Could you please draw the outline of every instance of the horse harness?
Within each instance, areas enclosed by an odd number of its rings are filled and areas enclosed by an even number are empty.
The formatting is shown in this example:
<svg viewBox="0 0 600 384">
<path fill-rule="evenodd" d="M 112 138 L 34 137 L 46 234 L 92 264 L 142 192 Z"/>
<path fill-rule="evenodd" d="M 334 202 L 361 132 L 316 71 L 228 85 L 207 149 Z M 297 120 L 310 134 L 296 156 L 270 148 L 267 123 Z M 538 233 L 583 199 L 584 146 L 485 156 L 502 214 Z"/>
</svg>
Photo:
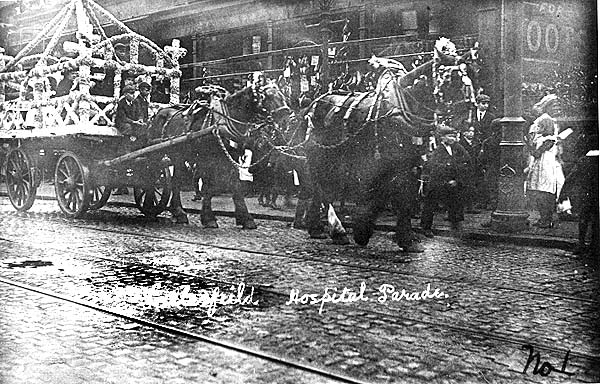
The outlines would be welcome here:
<svg viewBox="0 0 600 384">
<path fill-rule="evenodd" d="M 381 104 L 383 100 L 383 91 L 394 78 L 392 77 L 383 85 L 379 83 L 374 91 L 357 93 L 352 92 L 347 95 L 340 104 L 334 103 L 324 99 L 327 96 L 332 95 L 331 91 L 322 95 L 313 101 L 306 116 L 310 129 L 315 110 L 319 103 L 331 104 L 331 108 L 326 114 L 324 121 L 324 125 L 331 121 L 342 109 L 345 109 L 345 113 L 342 119 L 344 131 L 348 131 L 348 123 L 354 111 L 359 110 L 358 106 L 366 99 L 374 95 L 373 103 L 369 106 L 369 110 L 364 122 L 353 132 L 348 133 L 339 143 L 327 145 L 313 141 L 317 146 L 323 149 L 334 149 L 339 147 L 358 135 L 362 130 L 370 124 L 373 124 L 375 140 L 375 157 L 379 159 L 381 156 L 379 152 L 378 127 L 378 122 L 388 117 L 397 115 L 396 109 L 400 111 L 400 119 L 410 125 L 410 121 L 412 113 L 406 111 L 407 105 L 402 93 L 398 93 L 398 97 L 401 104 L 399 108 L 393 108 L 381 115 Z M 354 100 L 348 106 L 348 103 L 354 96 Z M 408 137 L 413 135 L 406 134 Z M 423 119 L 418 116 L 419 119 Z M 415 137 L 413 136 L 413 142 Z"/>
</svg>

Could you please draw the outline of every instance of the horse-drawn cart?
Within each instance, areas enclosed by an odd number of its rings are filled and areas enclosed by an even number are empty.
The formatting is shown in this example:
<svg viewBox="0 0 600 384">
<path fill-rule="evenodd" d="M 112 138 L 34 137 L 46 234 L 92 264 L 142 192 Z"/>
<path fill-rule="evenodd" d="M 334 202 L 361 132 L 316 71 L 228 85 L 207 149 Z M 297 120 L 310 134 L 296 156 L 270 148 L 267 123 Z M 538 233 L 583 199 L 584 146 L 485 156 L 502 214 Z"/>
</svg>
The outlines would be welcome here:
<svg viewBox="0 0 600 384">
<path fill-rule="evenodd" d="M 150 81 L 168 80 L 170 87 L 170 104 L 178 103 L 180 73 L 177 59 L 186 52 L 175 43 L 163 50 L 150 41 L 136 34 L 91 0 L 71 0 L 43 29 L 41 33 L 14 57 L 4 56 L 0 62 L 0 133 L 1 154 L 4 158 L 3 172 L 10 201 L 17 211 L 27 211 L 34 202 L 38 188 L 43 181 L 53 182 L 60 209 L 69 217 L 77 217 L 89 209 L 97 209 L 104 205 L 114 187 L 133 187 L 136 204 L 145 215 L 154 216 L 163 211 L 169 202 L 171 170 L 162 145 L 152 145 L 137 149 L 129 136 L 121 135 L 114 125 L 113 118 L 122 86 L 143 75 Z M 55 89 L 58 74 L 74 71 L 78 76 L 67 94 L 56 97 Z M 120 32 L 108 38 L 104 28 L 108 21 Z M 51 39 L 41 53 L 34 53 L 42 43 L 47 38 Z M 168 105 L 151 103 L 151 108 L 157 109 Z M 128 47 L 127 51 L 118 51 L 119 46 Z M 69 37 L 75 38 L 76 42 L 68 41 Z"/>
<path fill-rule="evenodd" d="M 168 164 L 158 155 L 141 156 L 129 161 L 114 162 L 114 157 L 119 158 L 122 154 L 119 150 L 122 145 L 123 137 L 102 135 L 69 134 L 55 137 L 37 137 L 13 139 L 2 138 L 3 145 L 8 146 L 5 163 L 5 173 L 7 192 L 12 205 L 19 211 L 26 211 L 33 205 L 39 185 L 46 179 L 53 183 L 60 208 L 68 217 L 77 217 L 89 209 L 98 209 L 106 203 L 113 188 L 126 187 L 133 187 L 136 202 L 141 211 L 148 216 L 159 215 L 166 208 L 170 195 L 170 172 Z M 109 166 L 105 165 L 107 161 L 111 162 Z"/>
</svg>

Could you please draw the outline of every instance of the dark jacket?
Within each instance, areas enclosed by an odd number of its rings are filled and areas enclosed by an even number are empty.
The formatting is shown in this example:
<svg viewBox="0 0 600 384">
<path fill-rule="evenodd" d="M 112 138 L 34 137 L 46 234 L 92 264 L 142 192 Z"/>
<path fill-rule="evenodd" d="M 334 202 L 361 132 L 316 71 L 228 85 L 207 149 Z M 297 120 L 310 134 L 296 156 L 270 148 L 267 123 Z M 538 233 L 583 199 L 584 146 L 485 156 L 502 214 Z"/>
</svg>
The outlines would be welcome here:
<svg viewBox="0 0 600 384">
<path fill-rule="evenodd" d="M 482 142 L 482 154 L 481 159 L 484 164 L 491 164 L 499 162 L 500 152 L 501 130 L 499 124 L 493 122 L 496 117 L 491 112 L 487 111 L 484 115 L 481 121 L 477 121 L 477 113 L 475 110 L 475 120 L 473 121 L 473 125 L 476 131 L 476 137 Z"/>
<path fill-rule="evenodd" d="M 475 109 L 474 116 L 473 125 L 475 129 L 476 134 L 482 142 L 488 138 L 494 135 L 496 133 L 492 131 L 492 121 L 497 117 L 487 110 L 481 121 L 477 120 L 477 112 Z"/>
<path fill-rule="evenodd" d="M 599 170 L 598 157 L 591 157 L 581 156 L 572 171 L 566 176 L 559 200 L 560 202 L 568 197 L 575 197 L 576 203 L 579 203 L 583 207 L 588 206 L 597 207 L 599 198 Z M 578 211 L 581 207 L 576 207 Z"/>
<path fill-rule="evenodd" d="M 473 139 L 470 144 L 467 141 L 464 137 L 461 137 L 459 143 L 467 152 L 471 158 L 472 161 L 477 161 L 478 157 L 479 158 L 482 147 L 480 140 L 476 138 Z"/>
<path fill-rule="evenodd" d="M 483 173 L 481 159 L 482 143 L 476 138 L 473 139 L 470 145 L 463 136 L 458 143 L 466 150 L 469 155 L 470 159 L 468 166 L 468 169 L 471 177 L 482 177 Z"/>
<path fill-rule="evenodd" d="M 446 185 L 452 180 L 456 180 L 459 186 L 464 185 L 467 177 L 467 171 L 468 165 L 471 159 L 466 149 L 459 144 L 456 143 L 451 145 L 452 155 L 449 154 L 445 147 L 441 144 L 432 152 L 424 166 L 424 172 L 429 174 L 430 182 L 430 188 L 435 188 Z"/>
<path fill-rule="evenodd" d="M 134 103 L 138 104 L 139 111 L 144 122 L 147 122 L 149 118 L 149 103 L 147 99 L 146 99 L 140 94 L 135 98 Z"/>
<path fill-rule="evenodd" d="M 124 96 L 118 103 L 116 112 L 115 117 L 115 125 L 118 129 L 122 129 L 126 124 L 130 124 L 134 123 L 142 118 L 142 114 L 139 107 L 139 104 L 134 100 L 131 104 L 127 102 L 126 98 Z"/>
</svg>

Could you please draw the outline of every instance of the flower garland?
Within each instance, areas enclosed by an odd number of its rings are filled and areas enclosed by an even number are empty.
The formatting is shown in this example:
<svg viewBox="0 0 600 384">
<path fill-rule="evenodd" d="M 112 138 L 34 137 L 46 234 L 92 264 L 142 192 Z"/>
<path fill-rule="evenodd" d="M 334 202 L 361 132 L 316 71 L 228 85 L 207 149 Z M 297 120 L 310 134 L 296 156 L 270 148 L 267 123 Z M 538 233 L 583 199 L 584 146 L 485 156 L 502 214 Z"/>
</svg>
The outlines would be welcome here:
<svg viewBox="0 0 600 384">
<path fill-rule="evenodd" d="M 0 72 L 6 72 L 14 67 L 25 56 L 44 39 L 44 36 L 53 28 L 54 28 L 59 21 L 73 10 L 75 0 L 72 0 L 68 7 L 63 8 L 49 23 L 47 23 L 40 33 L 21 50 Z"/>
<path fill-rule="evenodd" d="M 138 35 L 135 35 L 131 38 L 130 43 L 130 63 L 133 64 L 138 64 L 139 62 L 139 50 L 140 40 Z"/>
<path fill-rule="evenodd" d="M 172 54 L 162 50 L 152 41 L 134 32 L 92 0 L 71 0 L 42 30 L 39 34 L 4 67 L 0 69 L 0 82 L 19 81 L 22 95 L 29 81 L 37 83 L 44 81 L 49 84 L 47 76 L 61 71 L 70 70 L 79 72 L 79 92 L 72 91 L 70 97 L 79 102 L 79 112 L 84 121 L 89 112 L 90 67 L 107 69 L 114 70 L 114 102 L 118 101 L 123 72 L 153 74 L 157 77 L 168 77 L 170 81 L 170 99 L 172 103 L 178 102 L 180 89 L 179 79 L 182 75 L 177 58 L 185 54 L 185 49 L 174 46 Z M 79 41 L 79 57 L 63 62 L 51 55 L 69 24 L 72 13 L 76 12 L 77 24 L 82 35 L 78 35 Z M 57 105 L 62 98 L 50 99 L 50 94 L 34 87 L 34 100 L 26 101 L 21 99 L 19 103 L 10 105 L 30 109 Z M 95 10 L 107 17 L 123 33 L 108 39 L 94 12 Z M 122 39 L 130 40 L 130 63 L 124 62 L 116 55 L 113 43 Z M 152 52 L 156 63 L 156 67 L 139 65 L 139 53 L 140 45 Z M 53 34 L 43 53 L 27 56 L 51 31 Z M 31 71 L 8 71 L 14 67 L 33 60 L 39 60 Z M 104 40 L 94 45 L 92 37 L 94 28 L 98 29 Z M 92 57 L 92 51 L 97 52 L 101 50 L 104 60 Z M 93 45 L 89 48 L 82 45 L 87 38 Z M 56 63 L 47 65 L 50 60 Z M 170 68 L 164 68 L 167 62 Z"/>
<path fill-rule="evenodd" d="M 107 11 L 92 0 L 86 0 L 89 5 L 93 8 L 101 13 L 117 26 L 118 29 L 129 34 L 139 36 L 141 40 L 149 45 L 156 51 L 161 53 L 174 67 L 178 66 L 178 63 L 173 61 L 172 59 L 165 54 L 161 52 L 161 50 L 155 43 L 148 39 L 144 37 L 139 35 L 134 32 L 124 24 Z"/>
</svg>

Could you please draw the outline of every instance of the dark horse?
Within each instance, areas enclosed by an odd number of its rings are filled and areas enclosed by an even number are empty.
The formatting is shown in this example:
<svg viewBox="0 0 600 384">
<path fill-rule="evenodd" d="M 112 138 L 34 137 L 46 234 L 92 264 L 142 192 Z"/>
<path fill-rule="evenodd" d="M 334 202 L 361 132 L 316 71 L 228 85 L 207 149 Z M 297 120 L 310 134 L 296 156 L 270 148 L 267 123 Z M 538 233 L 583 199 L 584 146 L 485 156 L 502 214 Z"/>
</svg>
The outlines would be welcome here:
<svg viewBox="0 0 600 384">
<path fill-rule="evenodd" d="M 428 75 L 432 73 L 432 65 L 436 64 L 432 61 L 408 73 L 398 74 L 390 69 L 383 69 L 375 90 L 367 93 L 328 93 L 315 100 L 308 115 L 312 130 L 312 139 L 307 148 L 307 165 L 313 183 L 311 200 L 307 218 L 309 233 L 313 238 L 324 238 L 324 229 L 320 216 L 320 208 L 323 202 L 337 200 L 340 191 L 351 189 L 359 204 L 357 213 L 353 218 L 353 238 L 358 245 L 366 245 L 373 233 L 376 219 L 389 202 L 397 218 L 396 229 L 396 242 L 405 252 L 423 252 L 418 236 L 411 231 L 411 211 L 418 189 L 416 171 L 420 165 L 422 155 L 427 152 L 426 144 L 435 127 L 434 118 L 436 103 Z M 330 233 L 335 242 L 347 243 L 345 230 L 338 223 Z M 453 65 L 458 69 L 458 58 L 453 58 L 446 64 Z M 449 94 L 447 84 L 438 88 Z"/>
<path fill-rule="evenodd" d="M 238 176 L 238 172 L 241 167 L 238 160 L 246 148 L 252 148 L 253 135 L 270 125 L 276 124 L 277 119 L 290 113 L 285 98 L 276 85 L 269 84 L 262 87 L 249 86 L 233 94 L 228 94 L 223 88 L 212 86 L 197 87 L 196 93 L 203 96 L 189 105 L 161 109 L 153 120 L 149 131 L 150 139 L 162 140 L 188 133 L 199 133 L 198 137 L 193 140 L 169 149 L 167 154 L 173 166 L 172 185 L 172 194 L 169 209 L 177 223 L 188 223 L 187 216 L 182 207 L 180 193 L 185 172 L 185 162 L 197 164 L 203 181 L 203 195 L 201 221 L 205 227 L 216 228 L 217 224 L 211 205 L 216 178 L 230 175 L 235 211 L 236 223 L 246 229 L 255 229 L 256 225 L 246 206 L 244 199 L 244 187 Z M 261 161 L 260 155 L 255 153 L 253 162 Z"/>
</svg>

